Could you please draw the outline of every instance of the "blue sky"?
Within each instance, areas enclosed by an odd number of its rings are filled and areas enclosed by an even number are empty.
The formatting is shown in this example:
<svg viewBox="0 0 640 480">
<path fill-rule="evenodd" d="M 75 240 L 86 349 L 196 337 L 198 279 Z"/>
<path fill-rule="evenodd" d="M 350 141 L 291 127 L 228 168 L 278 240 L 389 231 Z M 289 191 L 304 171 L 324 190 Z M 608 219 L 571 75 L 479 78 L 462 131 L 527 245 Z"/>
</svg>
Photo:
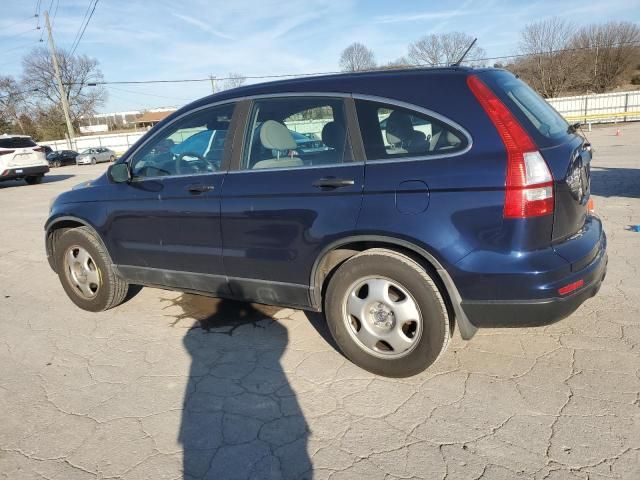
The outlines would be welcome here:
<svg viewBox="0 0 640 480">
<path fill-rule="evenodd" d="M 640 21 L 640 0 L 582 0 L 578 2 L 561 1 L 469 0 L 464 1 L 372 0 L 175 0 L 171 1 L 101 0 L 76 52 L 97 58 L 106 80 L 126 80 L 202 78 L 212 74 L 222 78 L 231 72 L 253 75 L 326 71 L 336 71 L 341 50 L 354 41 L 360 41 L 374 50 L 378 62 L 388 62 L 406 54 L 408 44 L 426 34 L 459 30 L 478 37 L 478 43 L 491 57 L 516 53 L 519 32 L 525 24 L 556 15 L 580 24 L 608 20 Z M 21 57 L 37 44 L 42 31 L 27 31 L 36 25 L 34 15 L 36 0 L 2 0 L 0 23 L 0 75 L 21 75 Z M 201 84 L 119 85 L 109 88 L 109 99 L 101 111 L 115 111 L 181 104 L 210 93 L 210 83 Z M 58 47 L 69 48 L 75 37 L 90 0 L 41 0 L 43 12 L 52 4 L 52 14 L 59 2 L 53 25 L 55 39 Z"/>
</svg>

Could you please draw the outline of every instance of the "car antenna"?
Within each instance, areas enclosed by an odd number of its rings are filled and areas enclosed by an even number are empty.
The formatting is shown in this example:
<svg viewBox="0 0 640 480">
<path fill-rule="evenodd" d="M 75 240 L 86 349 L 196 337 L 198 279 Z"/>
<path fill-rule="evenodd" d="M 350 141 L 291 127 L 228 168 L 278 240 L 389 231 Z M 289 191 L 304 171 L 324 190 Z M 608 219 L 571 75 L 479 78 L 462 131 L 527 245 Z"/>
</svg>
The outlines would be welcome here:
<svg viewBox="0 0 640 480">
<path fill-rule="evenodd" d="M 475 37 L 468 47 L 457 61 L 452 64 L 451 66 L 456 67 L 460 66 L 460 65 L 471 49 L 475 44 L 477 40 Z"/>
</svg>

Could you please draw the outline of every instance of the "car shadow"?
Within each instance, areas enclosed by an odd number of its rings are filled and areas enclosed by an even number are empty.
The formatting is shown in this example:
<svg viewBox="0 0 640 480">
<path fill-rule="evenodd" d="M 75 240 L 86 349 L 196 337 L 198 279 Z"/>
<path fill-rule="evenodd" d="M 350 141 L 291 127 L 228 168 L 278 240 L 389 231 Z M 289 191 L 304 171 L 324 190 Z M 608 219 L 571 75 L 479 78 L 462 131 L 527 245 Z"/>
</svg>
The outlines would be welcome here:
<svg viewBox="0 0 640 480">
<path fill-rule="evenodd" d="M 47 174 L 43 178 L 41 184 L 53 183 L 66 180 L 75 176 L 70 174 L 52 175 Z M 8 188 L 22 186 L 28 186 L 23 178 L 18 180 L 9 180 L 0 182 L 0 188 Z"/>
<path fill-rule="evenodd" d="M 307 452 L 308 426 L 280 361 L 288 343 L 288 330 L 273 317 L 280 308 L 188 294 L 183 294 L 171 302 L 183 311 L 176 316 L 176 322 L 190 317 L 197 320 L 184 337 L 183 343 L 191 358 L 189 377 L 184 400 L 178 441 L 183 445 L 184 478 L 230 479 L 235 478 L 277 478 L 312 479 L 311 461 Z"/>
<path fill-rule="evenodd" d="M 618 168 L 596 167 L 592 166 L 591 175 L 591 193 L 598 196 L 609 197 L 617 197 L 640 198 L 640 169 L 628 168 Z"/>
</svg>

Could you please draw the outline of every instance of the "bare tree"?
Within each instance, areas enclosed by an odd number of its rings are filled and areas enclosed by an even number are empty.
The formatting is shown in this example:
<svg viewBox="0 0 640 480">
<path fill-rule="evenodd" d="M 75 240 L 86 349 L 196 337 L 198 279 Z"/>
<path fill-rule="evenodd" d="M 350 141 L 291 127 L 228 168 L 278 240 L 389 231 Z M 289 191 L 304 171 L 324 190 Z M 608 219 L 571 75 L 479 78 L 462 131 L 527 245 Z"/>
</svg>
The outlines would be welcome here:
<svg viewBox="0 0 640 480">
<path fill-rule="evenodd" d="M 550 19 L 528 24 L 521 33 L 519 52 L 526 56 L 514 63 L 513 70 L 521 76 L 535 89 L 545 97 L 554 97 L 574 87 L 576 83 L 576 74 L 579 62 L 577 57 L 572 50 L 572 42 L 575 32 L 574 26 L 570 23 L 558 18 L 550 18 Z"/>
<path fill-rule="evenodd" d="M 90 84 L 102 81 L 103 77 L 96 60 L 83 55 L 71 56 L 65 50 L 58 50 L 58 61 L 60 66 L 62 81 L 65 87 L 72 122 L 77 127 L 81 117 L 94 114 L 97 108 L 103 104 L 106 99 L 107 93 L 102 86 L 89 86 Z M 23 78 L 22 83 L 24 87 L 33 90 L 37 90 L 33 95 L 33 103 L 44 112 L 50 113 L 52 107 L 61 113 L 58 118 L 62 119 L 60 94 L 55 79 L 51 56 L 48 50 L 44 48 L 37 48 L 23 58 Z"/>
<path fill-rule="evenodd" d="M 246 77 L 238 73 L 229 73 L 223 84 L 222 89 L 225 90 L 236 88 L 244 85 L 246 81 Z"/>
<path fill-rule="evenodd" d="M 4 130 L 9 129 L 13 130 L 15 124 L 23 135 L 26 133 L 24 126 L 21 120 L 21 115 L 24 109 L 25 95 L 22 91 L 17 81 L 12 76 L 4 76 L 0 78 L 0 123 L 4 134 Z"/>
<path fill-rule="evenodd" d="M 439 66 L 446 66 L 457 62 L 472 42 L 474 37 L 461 32 L 451 32 L 443 34 L 433 34 L 427 35 L 414 42 L 409 45 L 408 57 L 411 62 L 416 65 Z M 485 56 L 485 50 L 475 44 L 468 53 L 464 63 L 471 64 L 477 64 L 481 63 L 481 58 Z"/>
<path fill-rule="evenodd" d="M 404 57 L 401 57 L 382 65 L 378 68 L 388 70 L 397 69 L 406 69 L 414 67 L 408 59 Z"/>
<path fill-rule="evenodd" d="M 375 69 L 376 67 L 375 57 L 373 51 L 368 48 L 364 45 L 358 42 L 354 42 L 343 50 L 339 61 L 340 67 L 344 72 L 351 72 Z"/>
<path fill-rule="evenodd" d="M 594 24 L 581 28 L 575 35 L 573 44 L 576 48 L 583 49 L 577 52 L 581 65 L 580 69 L 582 86 L 585 90 L 590 89 L 598 93 L 602 93 L 615 87 L 623 82 L 640 60 L 640 29 L 637 24 L 626 22 L 608 22 L 603 24 Z"/>
</svg>

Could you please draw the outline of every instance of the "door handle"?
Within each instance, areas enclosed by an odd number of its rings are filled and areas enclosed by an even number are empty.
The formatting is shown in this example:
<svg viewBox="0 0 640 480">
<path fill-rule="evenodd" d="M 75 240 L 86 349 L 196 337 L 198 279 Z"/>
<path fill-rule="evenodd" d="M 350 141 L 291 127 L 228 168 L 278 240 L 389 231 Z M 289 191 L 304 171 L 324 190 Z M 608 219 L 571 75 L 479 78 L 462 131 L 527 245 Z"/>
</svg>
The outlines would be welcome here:
<svg viewBox="0 0 640 480">
<path fill-rule="evenodd" d="M 215 190 L 213 185 L 194 184 L 188 186 L 187 189 L 190 193 L 194 194 L 198 194 L 207 192 Z"/>
<path fill-rule="evenodd" d="M 339 188 L 354 185 L 355 181 L 352 179 L 345 179 L 333 177 L 323 177 L 313 182 L 313 186 L 320 188 Z"/>
</svg>

